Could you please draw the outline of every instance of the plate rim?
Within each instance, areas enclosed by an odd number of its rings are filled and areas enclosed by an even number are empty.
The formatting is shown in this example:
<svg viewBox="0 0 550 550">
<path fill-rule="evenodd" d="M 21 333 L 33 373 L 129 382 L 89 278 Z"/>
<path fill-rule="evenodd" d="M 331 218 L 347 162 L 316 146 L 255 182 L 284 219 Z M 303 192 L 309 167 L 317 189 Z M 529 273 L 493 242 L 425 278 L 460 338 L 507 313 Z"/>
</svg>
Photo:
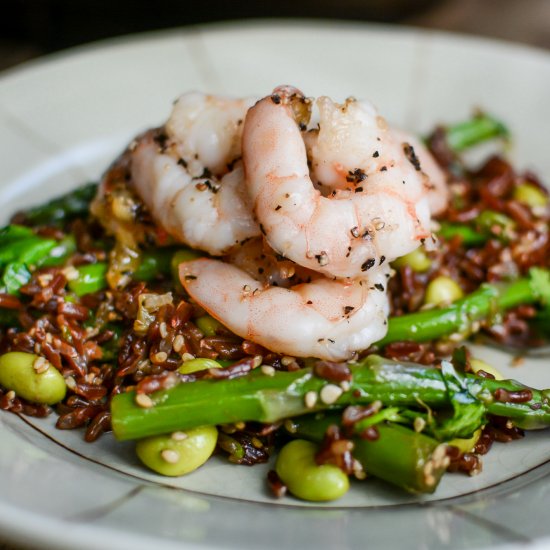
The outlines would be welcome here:
<svg viewBox="0 0 550 550">
<path fill-rule="evenodd" d="M 407 35 L 412 37 L 427 36 L 436 41 L 465 42 L 485 48 L 499 49 L 503 48 L 530 56 L 535 55 L 540 57 L 550 64 L 550 52 L 538 47 L 504 40 L 469 35 L 464 33 L 435 30 L 414 26 L 400 26 L 377 23 L 302 19 L 252 19 L 241 21 L 226 21 L 131 34 L 97 41 L 66 49 L 28 61 L 0 72 L 0 87 L 30 72 L 82 56 L 97 53 L 104 53 L 114 48 L 129 47 L 145 42 L 163 39 L 187 39 L 195 33 L 213 34 L 230 31 L 234 33 L 249 29 L 266 29 L 273 30 L 287 28 L 305 27 L 309 30 L 320 28 L 335 30 L 346 29 L 367 30 L 382 34 Z M 44 537 L 29 532 L 27 521 L 32 521 L 32 525 L 47 527 L 42 523 L 50 524 L 51 530 L 56 538 L 47 542 L 48 546 L 61 545 L 70 548 L 69 544 L 74 543 L 74 535 L 70 532 L 65 538 L 66 531 L 58 527 L 66 526 L 64 521 L 45 517 L 39 514 L 15 507 L 10 507 L 0 498 L 0 525 L 2 533 L 17 542 L 27 541 L 44 544 Z M 84 532 L 93 531 L 96 541 L 98 530 L 110 537 L 109 541 L 121 544 L 120 548 L 128 547 L 129 542 L 142 544 L 148 538 L 157 545 L 161 543 L 163 549 L 180 548 L 204 548 L 204 545 L 197 546 L 190 542 L 180 543 L 165 539 L 160 540 L 156 537 L 136 536 L 129 531 L 116 530 L 103 526 L 92 526 L 80 525 L 79 529 Z M 535 548 L 550 547 L 550 537 L 535 539 Z M 517 547 L 498 545 L 499 549 Z M 84 548 L 97 548 L 101 546 L 96 544 Z M 21 520 L 19 525 L 15 516 L 19 516 Z M 411 504 L 407 506 L 420 506 L 420 504 Z M 122 471 L 116 473 L 125 475 Z"/>
</svg>

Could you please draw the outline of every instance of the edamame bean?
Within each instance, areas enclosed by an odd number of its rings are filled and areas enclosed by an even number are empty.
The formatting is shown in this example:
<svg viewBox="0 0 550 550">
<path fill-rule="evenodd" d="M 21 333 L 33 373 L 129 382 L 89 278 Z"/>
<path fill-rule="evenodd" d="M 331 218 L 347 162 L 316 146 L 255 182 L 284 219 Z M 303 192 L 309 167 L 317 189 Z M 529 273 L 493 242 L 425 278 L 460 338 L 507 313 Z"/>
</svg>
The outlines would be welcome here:
<svg viewBox="0 0 550 550">
<path fill-rule="evenodd" d="M 480 370 L 482 370 L 489 374 L 493 375 L 496 380 L 502 380 L 505 378 L 500 371 L 494 367 L 488 364 L 484 361 L 473 357 L 470 361 L 470 365 L 474 373 L 476 373 Z"/>
<path fill-rule="evenodd" d="M 223 327 L 221 323 L 209 315 L 205 315 L 195 319 L 195 324 L 203 334 L 207 337 L 216 336 L 217 330 Z"/>
<path fill-rule="evenodd" d="M 70 290 L 80 297 L 87 294 L 101 290 L 107 287 L 107 282 L 106 278 L 108 269 L 108 264 L 101 262 L 94 264 L 89 264 L 81 266 L 77 268 L 78 274 L 77 278 L 69 281 L 68 285 Z"/>
<path fill-rule="evenodd" d="M 298 498 L 311 501 L 326 501 L 338 499 L 349 490 L 349 480 L 347 475 L 336 466 L 329 464 L 317 465 L 315 461 L 315 455 L 318 449 L 314 443 L 304 440 L 297 439 L 284 446 L 277 459 L 275 468 L 278 475 L 291 493 Z"/>
<path fill-rule="evenodd" d="M 485 233 L 488 233 L 506 242 L 513 238 L 516 227 L 516 222 L 510 217 L 498 212 L 491 210 L 484 210 L 478 217 L 476 220 L 476 225 L 479 230 Z"/>
<path fill-rule="evenodd" d="M 9 390 L 13 390 L 17 395 L 31 402 L 52 405 L 62 400 L 66 393 L 66 385 L 63 377 L 58 370 L 45 359 L 33 354 L 22 352 L 9 352 L 0 356 L 0 384 Z"/>
<path fill-rule="evenodd" d="M 543 207 L 548 205 L 548 197 L 536 186 L 526 181 L 515 188 L 513 194 L 513 198 L 527 205 L 532 208 L 535 207 Z"/>
<path fill-rule="evenodd" d="M 216 445 L 218 434 L 216 426 L 203 426 L 182 432 L 178 432 L 145 438 L 138 441 L 136 447 L 137 457 L 150 469 L 162 475 L 169 476 L 180 476 L 192 472 L 205 463 L 212 454 Z"/>
<path fill-rule="evenodd" d="M 451 303 L 463 297 L 463 292 L 460 286 L 452 279 L 446 276 L 438 276 L 429 283 L 426 292 L 424 302 L 427 304 L 437 305 Z"/>
<path fill-rule="evenodd" d="M 179 281 L 179 265 L 184 262 L 193 260 L 201 257 L 202 256 L 199 252 L 189 249 L 182 248 L 173 254 L 171 261 L 171 267 L 172 275 L 174 280 Z"/>
<path fill-rule="evenodd" d="M 419 247 L 413 251 L 399 258 L 392 262 L 392 266 L 398 268 L 399 268 L 409 265 L 413 271 L 421 273 L 427 271 L 431 265 L 431 261 L 423 249 Z"/>
<path fill-rule="evenodd" d="M 183 374 L 190 374 L 190 373 L 208 369 L 213 368 L 222 368 L 222 365 L 216 361 L 212 359 L 204 358 L 196 358 L 184 362 L 178 369 L 179 372 Z"/>
</svg>

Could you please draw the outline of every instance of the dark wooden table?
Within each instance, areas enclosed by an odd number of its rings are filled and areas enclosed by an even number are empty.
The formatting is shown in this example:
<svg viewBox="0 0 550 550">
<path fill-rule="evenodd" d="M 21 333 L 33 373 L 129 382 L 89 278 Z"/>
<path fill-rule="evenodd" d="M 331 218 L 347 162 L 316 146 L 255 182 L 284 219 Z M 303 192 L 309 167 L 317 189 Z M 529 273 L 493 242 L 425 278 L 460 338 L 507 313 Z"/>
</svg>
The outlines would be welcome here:
<svg viewBox="0 0 550 550">
<path fill-rule="evenodd" d="M 400 19 L 397 23 L 435 29 L 439 29 L 513 41 L 550 49 L 550 0 L 446 0 L 419 14 Z M 0 37 L 0 70 L 7 68 L 37 57 L 45 53 L 42 48 L 27 40 L 7 39 Z M 0 532 L 0 550 L 24 550 L 20 547 L 1 542 L 2 535 Z"/>
</svg>

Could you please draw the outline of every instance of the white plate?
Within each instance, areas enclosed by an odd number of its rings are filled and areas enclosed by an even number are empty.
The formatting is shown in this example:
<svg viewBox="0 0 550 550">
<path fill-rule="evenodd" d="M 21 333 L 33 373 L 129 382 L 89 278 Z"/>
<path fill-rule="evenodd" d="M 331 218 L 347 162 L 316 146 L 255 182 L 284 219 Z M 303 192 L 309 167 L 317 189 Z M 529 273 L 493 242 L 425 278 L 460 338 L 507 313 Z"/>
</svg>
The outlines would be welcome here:
<svg viewBox="0 0 550 550">
<path fill-rule="evenodd" d="M 515 139 L 514 160 L 522 167 L 535 168 L 542 176 L 550 172 L 546 127 L 550 117 L 550 55 L 533 49 L 437 33 L 364 25 L 247 23 L 177 31 L 121 40 L 66 53 L 8 72 L 0 81 L 0 192 L 4 222 L 16 208 L 38 203 L 89 179 L 95 179 L 135 133 L 166 120 L 173 98 L 189 88 L 235 95 L 267 94 L 276 84 L 293 83 L 310 95 L 327 94 L 341 99 L 348 95 L 371 98 L 392 122 L 421 133 L 437 122 L 459 120 L 481 106 L 507 122 Z M 290 498 L 274 503 L 264 488 L 265 467 L 231 466 L 215 459 L 191 476 L 169 480 L 145 472 L 133 457 L 131 445 L 116 445 L 109 436 L 92 445 L 82 443 L 81 433 L 55 431 L 52 418 L 40 421 L 0 413 L 0 526 L 2 534 L 23 542 L 56 548 L 168 548 L 353 548 L 369 544 L 371 548 L 489 548 L 530 542 L 541 546 L 550 541 L 548 514 L 550 503 L 550 447 L 547 433 L 530 434 L 525 440 L 509 445 L 496 445 L 485 461 L 485 472 L 476 478 L 447 475 L 434 497 L 414 498 L 373 481 L 358 484 L 337 505 L 309 506 Z M 540 387 L 550 387 L 548 360 L 532 360 L 512 369 L 509 356 L 482 348 L 477 353 L 501 368 L 506 375 Z"/>
</svg>

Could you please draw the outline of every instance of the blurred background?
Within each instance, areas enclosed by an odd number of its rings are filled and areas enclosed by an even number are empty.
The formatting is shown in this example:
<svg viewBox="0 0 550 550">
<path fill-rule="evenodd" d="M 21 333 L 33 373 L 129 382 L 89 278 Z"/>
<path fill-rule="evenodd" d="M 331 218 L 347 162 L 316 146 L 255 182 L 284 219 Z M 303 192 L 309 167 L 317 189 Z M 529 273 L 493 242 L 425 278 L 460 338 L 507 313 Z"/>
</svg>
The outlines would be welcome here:
<svg viewBox="0 0 550 550">
<path fill-rule="evenodd" d="M 203 0 L 197 1 L 167 0 L 1 0 L 2 14 L 0 18 L 0 71 L 44 54 L 103 38 L 151 30 L 202 23 L 250 18 L 319 18 L 360 21 L 374 21 L 454 31 L 515 41 L 550 49 L 550 0 L 300 0 L 277 0 L 277 2 L 237 0 Z"/>
</svg>

